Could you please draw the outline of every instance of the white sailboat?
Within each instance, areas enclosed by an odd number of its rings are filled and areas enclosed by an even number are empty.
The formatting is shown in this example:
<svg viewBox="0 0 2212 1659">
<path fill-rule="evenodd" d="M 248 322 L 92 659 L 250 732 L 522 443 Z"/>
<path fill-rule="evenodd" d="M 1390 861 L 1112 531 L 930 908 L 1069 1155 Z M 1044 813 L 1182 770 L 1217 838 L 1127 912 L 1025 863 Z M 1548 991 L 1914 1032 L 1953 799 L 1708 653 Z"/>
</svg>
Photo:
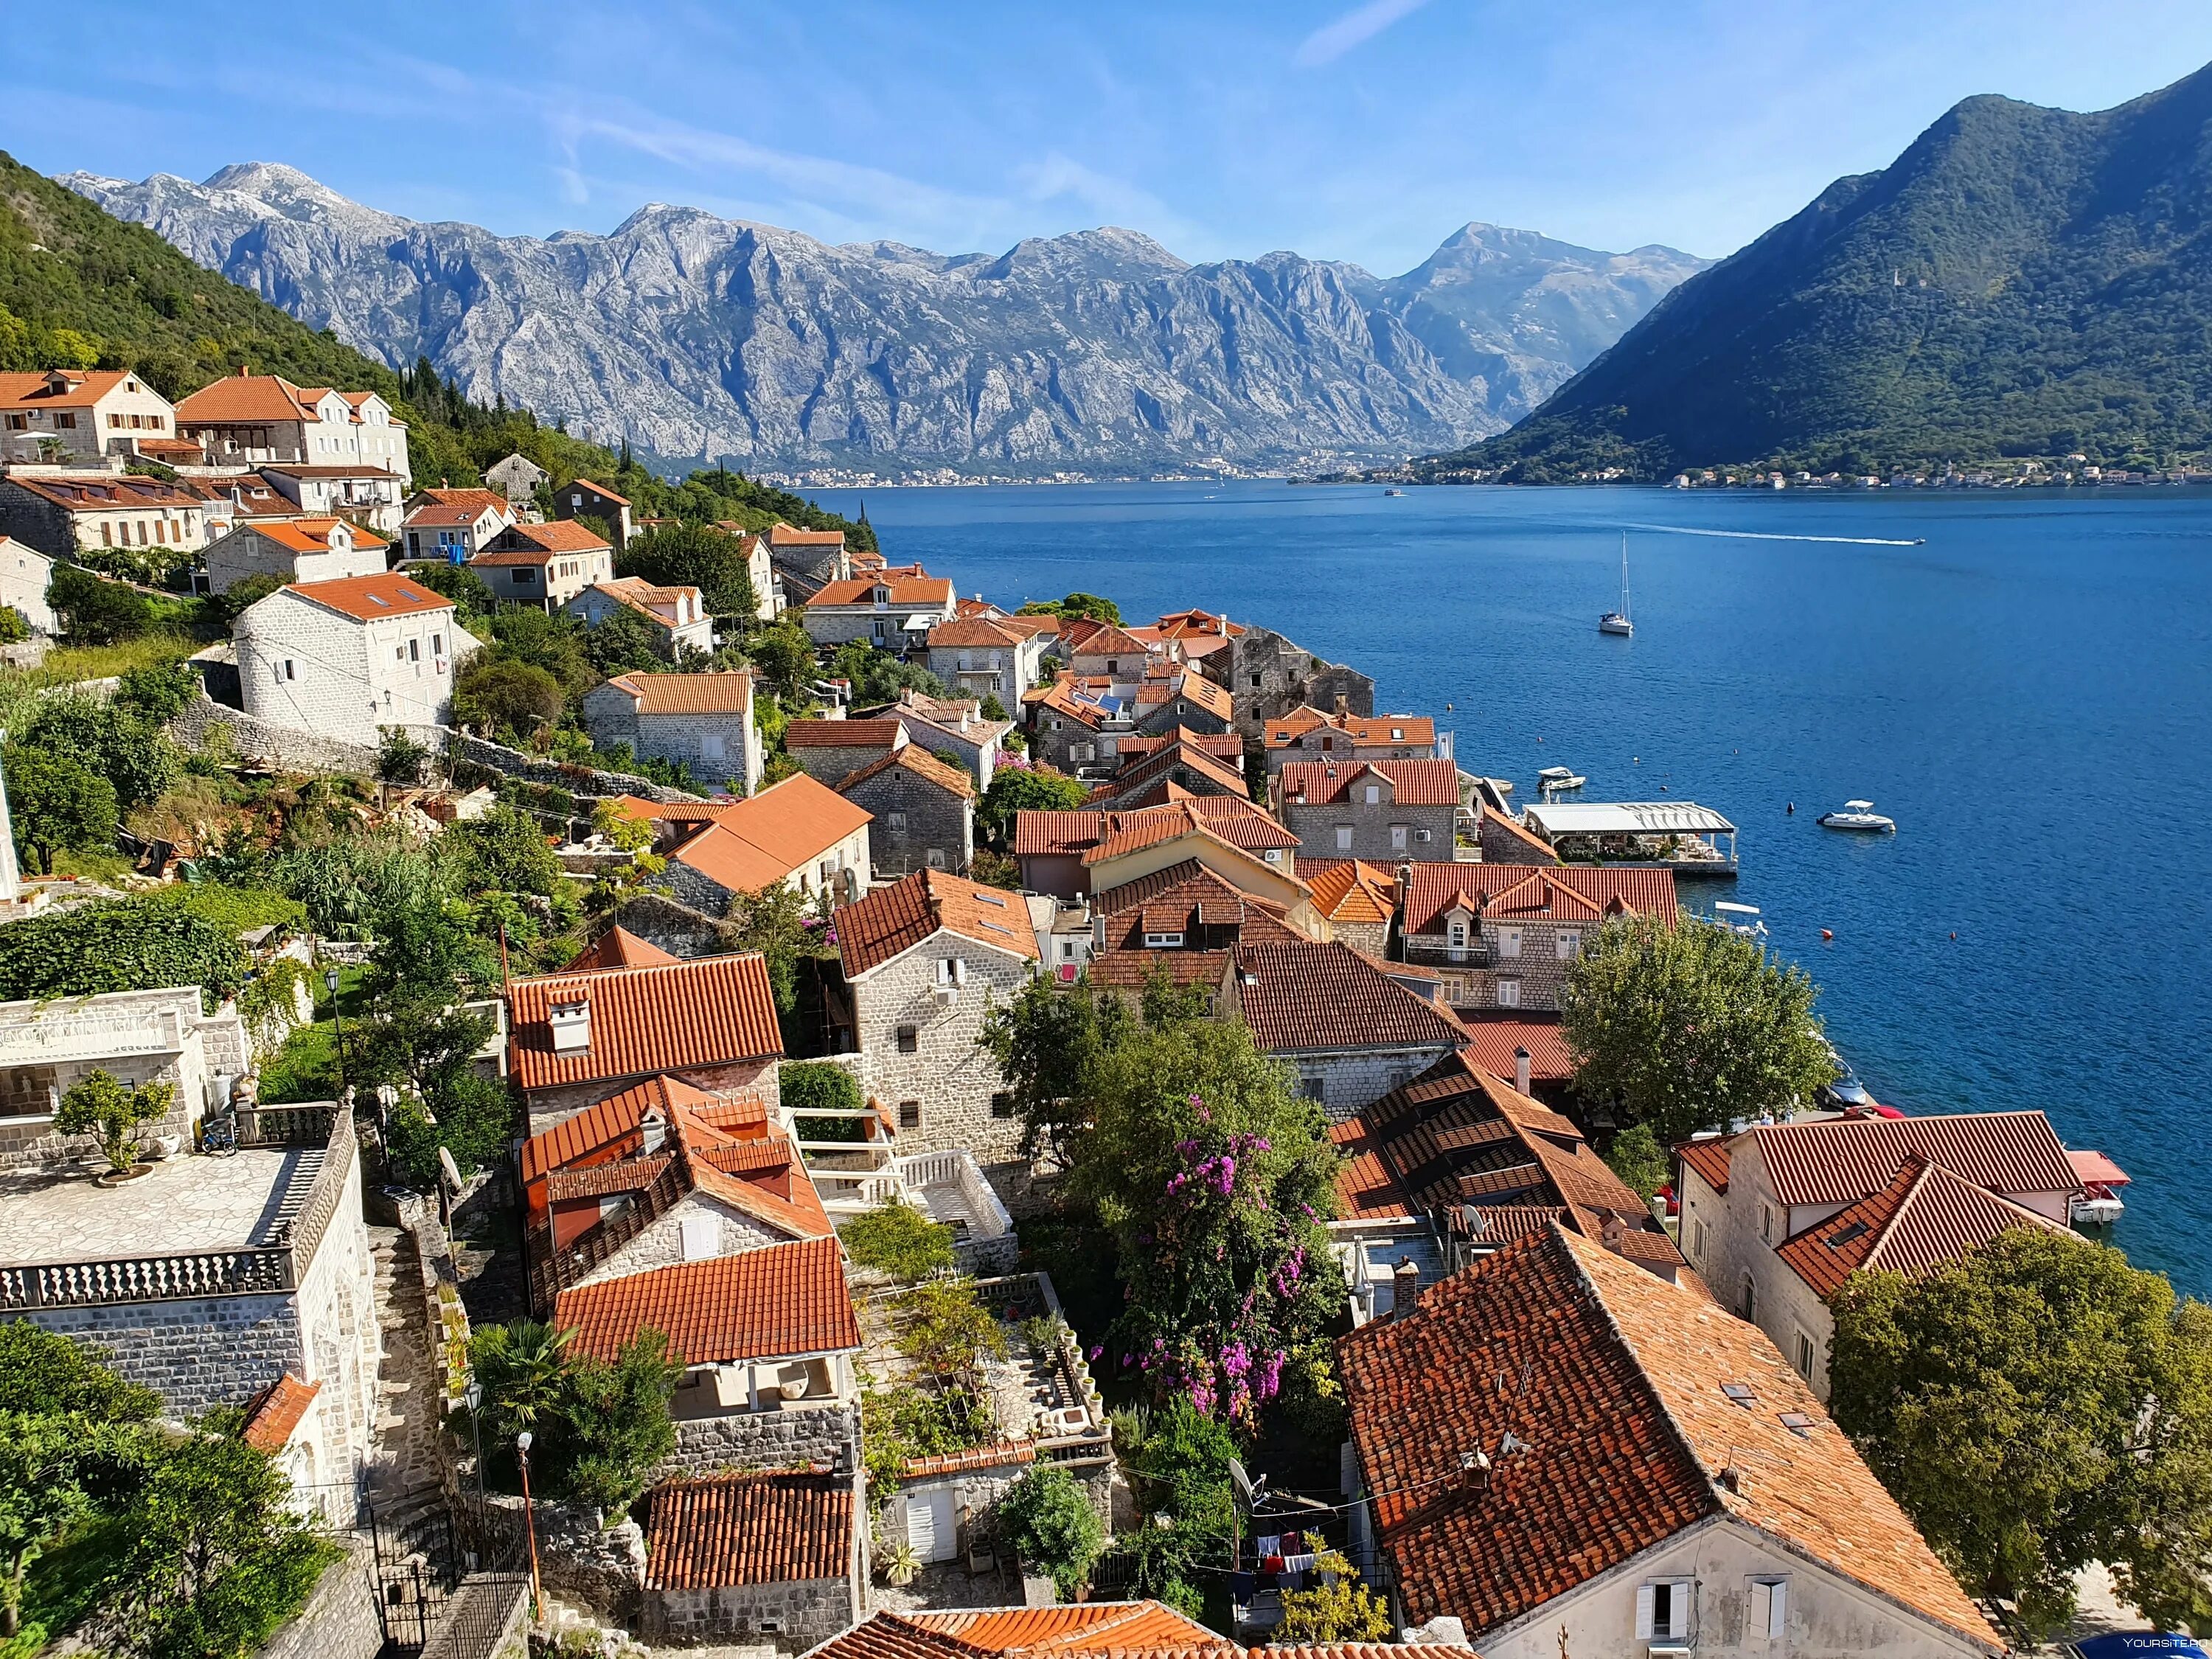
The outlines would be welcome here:
<svg viewBox="0 0 2212 1659">
<path fill-rule="evenodd" d="M 1621 551 L 1621 597 L 1620 609 L 1606 613 L 1600 620 L 1598 627 L 1601 634 L 1632 637 L 1634 630 L 1630 614 L 1626 534 L 1623 532 Z"/>
</svg>

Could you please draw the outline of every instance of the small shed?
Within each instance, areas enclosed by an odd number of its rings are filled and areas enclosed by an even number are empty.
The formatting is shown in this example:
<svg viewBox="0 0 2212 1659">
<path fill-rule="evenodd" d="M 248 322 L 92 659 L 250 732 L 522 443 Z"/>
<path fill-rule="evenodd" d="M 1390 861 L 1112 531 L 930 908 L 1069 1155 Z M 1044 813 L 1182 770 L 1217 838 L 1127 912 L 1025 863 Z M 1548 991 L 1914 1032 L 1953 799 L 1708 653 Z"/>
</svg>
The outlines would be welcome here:
<svg viewBox="0 0 2212 1659">
<path fill-rule="evenodd" d="M 863 1614 L 866 1583 L 856 1474 L 773 1471 L 664 1483 L 650 1493 L 642 1617 L 648 1640 L 690 1642 L 760 1638 L 786 1652 L 802 1652 L 858 1622 Z"/>
</svg>

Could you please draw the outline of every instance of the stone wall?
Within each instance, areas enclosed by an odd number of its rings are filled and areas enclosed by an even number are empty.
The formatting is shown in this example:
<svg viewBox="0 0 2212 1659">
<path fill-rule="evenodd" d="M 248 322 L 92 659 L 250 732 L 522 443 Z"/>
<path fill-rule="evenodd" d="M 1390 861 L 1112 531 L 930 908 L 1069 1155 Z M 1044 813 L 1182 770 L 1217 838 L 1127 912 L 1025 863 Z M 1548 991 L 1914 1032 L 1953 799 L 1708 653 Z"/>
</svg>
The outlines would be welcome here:
<svg viewBox="0 0 2212 1659">
<path fill-rule="evenodd" d="M 1250 625 L 1230 651 L 1214 655 L 1232 659 L 1228 665 L 1237 728 L 1249 736 L 1257 736 L 1263 724 L 1303 704 L 1332 710 L 1341 695 L 1349 713 L 1364 718 L 1375 712 L 1373 679 L 1346 666 L 1328 663 L 1272 629 Z"/>
<path fill-rule="evenodd" d="M 368 1549 L 356 1543 L 344 1559 L 328 1568 L 301 1613 L 280 1629 L 261 1650 L 259 1659 L 376 1659 L 384 1639 L 372 1592 Z"/>
<path fill-rule="evenodd" d="M 1462 993 L 1450 999 L 1459 1006 L 1511 1007 L 1554 1012 L 1571 963 L 1588 939 L 1598 930 L 1595 922 L 1567 927 L 1545 921 L 1501 924 L 1484 921 L 1480 939 L 1467 953 L 1470 960 L 1452 962 L 1448 934 L 1411 934 L 1405 942 L 1405 957 L 1408 962 L 1435 967 L 1448 977 L 1463 980 Z M 1501 980 L 1514 983 L 1517 1001 L 1501 1000 L 1498 988 Z M 1518 934 L 1518 950 L 1506 954 L 1511 936 Z"/>
<path fill-rule="evenodd" d="M 1285 799 L 1279 814 L 1285 827 L 1299 838 L 1301 854 L 1316 859 L 1356 858 L 1390 868 L 1407 861 L 1451 861 L 1455 855 L 1454 836 L 1455 805 L 1411 805 L 1386 799 L 1371 805 L 1355 800 L 1304 803 Z M 1348 828 L 1352 835 L 1348 845 L 1338 832 Z"/>
<path fill-rule="evenodd" d="M 241 1405 L 288 1370 L 302 1374 L 306 1362 L 295 1300 L 288 1293 L 25 1310 L 22 1316 L 45 1328 L 106 1351 L 105 1363 L 121 1376 L 161 1393 L 168 1415 L 180 1419 L 225 1405 Z"/>
<path fill-rule="evenodd" d="M 691 1258 L 685 1255 L 683 1230 L 685 1220 L 710 1216 L 720 1223 L 716 1255 L 732 1255 L 788 1241 L 786 1236 L 742 1213 L 733 1206 L 693 1194 L 678 1202 L 611 1255 L 581 1278 L 562 1282 L 566 1291 L 684 1263 Z"/>
<path fill-rule="evenodd" d="M 974 800 L 972 795 L 957 795 L 907 767 L 896 764 L 838 792 L 874 817 L 869 830 L 871 855 L 878 878 L 892 878 L 927 867 L 963 874 L 974 855 Z"/>
<path fill-rule="evenodd" d="M 625 900 L 609 917 L 610 925 L 617 927 L 684 960 L 726 952 L 726 925 L 711 916 L 684 905 L 665 894 L 643 891 Z"/>
<path fill-rule="evenodd" d="M 640 1075 L 586 1081 L 531 1092 L 526 1098 L 528 1132 L 538 1133 L 644 1080 Z M 669 1073 L 705 1091 L 762 1099 L 773 1113 L 777 1104 L 776 1060 L 686 1068 Z"/>
<path fill-rule="evenodd" d="M 842 1404 L 785 1410 L 778 1409 L 677 1420 L 677 1449 L 653 1470 L 653 1483 L 673 1478 L 702 1478 L 725 1472 L 789 1468 L 803 1465 L 849 1469 L 859 1467 L 860 1420 L 857 1405 Z"/>
<path fill-rule="evenodd" d="M 941 933 L 851 983 L 865 1090 L 896 1115 L 907 1101 L 919 1105 L 920 1123 L 909 1127 L 901 1118 L 896 1143 L 900 1153 L 967 1148 L 985 1165 L 1019 1159 L 1022 1127 L 1017 1117 L 995 1115 L 992 1100 L 1008 1086 L 994 1056 L 976 1045 L 988 1005 L 1008 1003 L 1031 975 L 1034 964 L 949 933 Z M 968 980 L 950 1007 L 933 994 L 938 962 L 953 956 L 966 963 Z M 1010 894 L 1009 927 L 1025 933 L 1028 919 Z M 900 1053 L 899 1030 L 913 1027 L 914 1052 Z"/>
<path fill-rule="evenodd" d="M 963 1546 L 968 1537 L 966 1528 L 988 1517 L 1008 1488 L 1037 1465 L 1034 1460 L 1008 1462 L 985 1469 L 902 1481 L 898 1492 L 882 1508 L 876 1522 L 876 1534 L 884 1550 L 910 1541 L 908 1528 L 908 1502 L 939 1492 L 950 1493 L 951 1513 Z M 1110 1529 L 1113 1508 L 1113 1466 L 1109 1457 L 1090 1465 L 1062 1465 L 1076 1480 L 1086 1498 Z"/>
<path fill-rule="evenodd" d="M 651 1642 L 696 1643 L 757 1635 L 783 1653 L 800 1653 L 836 1635 L 854 1623 L 855 1586 L 846 1577 L 758 1583 L 690 1590 L 652 1589 L 644 1594 L 642 1634 Z"/>
<path fill-rule="evenodd" d="M 1310 1054 L 1276 1053 L 1273 1057 L 1286 1063 L 1298 1074 L 1302 1092 L 1307 1080 L 1318 1079 L 1322 1089 L 1319 1097 L 1330 1121 L 1342 1121 L 1452 1051 L 1448 1044 L 1397 1048 L 1378 1048 Z"/>
</svg>

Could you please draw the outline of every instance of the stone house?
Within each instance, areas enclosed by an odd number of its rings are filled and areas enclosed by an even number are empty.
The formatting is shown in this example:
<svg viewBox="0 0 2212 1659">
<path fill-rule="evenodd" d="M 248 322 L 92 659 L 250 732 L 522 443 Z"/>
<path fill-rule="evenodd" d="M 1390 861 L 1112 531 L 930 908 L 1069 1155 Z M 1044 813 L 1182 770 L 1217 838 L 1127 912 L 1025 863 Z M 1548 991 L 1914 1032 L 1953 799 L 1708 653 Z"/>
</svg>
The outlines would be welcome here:
<svg viewBox="0 0 2212 1659">
<path fill-rule="evenodd" d="M 250 605 L 235 619 L 234 633 L 245 713 L 273 724 L 374 748 L 386 727 L 451 725 L 453 679 L 479 645 L 455 623 L 453 602 L 407 580 L 404 572 L 283 586 Z"/>
<path fill-rule="evenodd" d="M 70 465 L 95 464 L 147 453 L 143 445 L 167 446 L 176 439 L 175 409 L 132 370 L 55 369 L 0 374 L 0 463 L 38 462 L 51 454 Z"/>
<path fill-rule="evenodd" d="M 1449 1619 L 1485 1659 L 1556 1659 L 1557 1654 L 1898 1655 L 1917 1659 L 1996 1659 L 2007 1646 L 1764 1333 L 1715 1306 L 1692 1283 L 1671 1284 L 1595 1241 L 1551 1224 L 1479 1260 L 1422 1294 L 1417 1307 L 1358 1329 L 1337 1341 L 1352 1434 L 1347 1483 L 1371 1494 L 1352 1510 L 1348 1555 L 1390 1582 L 1394 1626 Z"/>
<path fill-rule="evenodd" d="M 58 622 L 47 598 L 55 559 L 21 541 L 0 534 L 0 603 L 17 611 L 37 633 L 51 635 L 58 630 Z"/>
<path fill-rule="evenodd" d="M 1287 764 L 1300 761 L 1367 761 L 1452 758 L 1448 733 L 1441 748 L 1432 718 L 1407 714 L 1355 715 L 1340 707 L 1329 713 L 1302 705 L 1267 723 L 1261 738 L 1269 777 L 1273 778 Z"/>
<path fill-rule="evenodd" d="M 1031 689 L 1022 695 L 1032 762 L 1073 775 L 1109 774 L 1118 766 L 1118 743 L 1122 738 L 1137 736 L 1133 713 L 1105 686 L 1094 687 L 1063 674 L 1051 686 Z"/>
<path fill-rule="evenodd" d="M 676 848 L 659 881 L 682 902 L 711 915 L 725 915 L 734 895 L 761 892 L 787 881 L 805 895 L 830 894 L 834 901 L 850 901 L 864 890 L 872 870 L 869 813 L 802 773 L 782 780 L 719 814 L 713 823 Z"/>
<path fill-rule="evenodd" d="M 1556 866 L 1559 860 L 1548 844 L 1479 793 L 1477 802 L 1476 841 L 1481 861 L 1486 864 Z"/>
<path fill-rule="evenodd" d="M 842 779 L 836 791 L 871 816 L 870 851 L 873 871 L 879 878 L 900 876 L 924 868 L 964 874 L 974 856 L 975 788 L 968 774 L 949 765 L 918 745 L 908 744 Z"/>
<path fill-rule="evenodd" d="M 1232 953 L 1240 944 L 1320 942 L 1328 939 L 1327 927 L 1307 903 L 1286 904 L 1243 889 L 1194 857 L 1097 893 L 1090 906 L 1093 930 L 1085 971 L 1090 986 L 1136 997 L 1157 973 L 1164 971 L 1176 984 L 1204 990 L 1212 1007 L 1219 1005 Z"/>
<path fill-rule="evenodd" d="M 0 1171 L 46 1170 L 74 1164 L 84 1148 L 56 1133 L 52 1125 L 64 1092 L 91 1071 L 103 1069 L 129 1086 L 161 1081 L 176 1085 L 176 1099 L 169 1115 L 146 1127 L 145 1139 L 174 1136 L 189 1144 L 203 1113 L 218 1100 L 217 1077 L 241 1077 L 252 1066 L 248 1037 L 233 1004 L 208 1016 L 198 986 L 108 993 L 84 997 L 0 1003 Z"/>
<path fill-rule="evenodd" d="M 867 1577 L 864 1477 L 857 1470 L 839 1474 L 783 1472 L 738 1474 L 663 1483 L 649 1495 L 641 1632 L 653 1643 L 700 1643 L 743 1638 L 763 1638 L 781 1652 L 801 1653 L 855 1624 L 866 1614 Z"/>
<path fill-rule="evenodd" d="M 362 463 L 324 465 L 299 464 L 266 465 L 258 469 L 258 475 L 304 515 L 345 517 L 366 526 L 386 538 L 398 538 L 405 514 L 406 478 L 380 465 Z"/>
<path fill-rule="evenodd" d="M 716 1095 L 775 1102 L 775 1066 L 783 1052 L 775 1004 L 763 957 L 746 952 L 629 968 L 542 975 L 514 980 L 508 987 L 508 1074 L 522 1098 L 529 1130 L 544 1130 L 655 1077 L 665 1076 Z"/>
<path fill-rule="evenodd" d="M 1401 866 L 1401 948 L 1407 962 L 1429 965 L 1443 974 L 1444 999 L 1455 1006 L 1555 1011 L 1567 969 L 1589 938 L 1609 919 L 1627 915 L 1675 918 L 1677 908 L 1673 872 L 1668 870 L 1431 862 Z"/>
<path fill-rule="evenodd" d="M 1019 707 L 1023 692 L 1036 681 L 1048 636 L 1035 629 L 1015 627 L 991 617 L 958 617 L 939 623 L 927 636 L 928 670 L 957 694 L 979 700 L 994 695 L 1009 712 Z"/>
<path fill-rule="evenodd" d="M 926 649 L 929 632 L 955 614 L 955 593 L 950 579 L 927 576 L 916 567 L 912 574 L 880 573 L 829 582 L 806 601 L 802 626 L 817 647 L 832 649 L 847 642 L 859 641 L 898 653 Z"/>
<path fill-rule="evenodd" d="M 439 488 L 422 489 L 407 500 L 402 526 L 403 556 L 407 560 L 456 564 L 465 563 L 516 520 L 515 510 L 496 489 Z"/>
<path fill-rule="evenodd" d="M 520 453 L 512 453 L 484 471 L 485 483 L 503 495 L 510 504 L 526 506 L 533 501 L 538 488 L 550 483 L 550 473 Z"/>
<path fill-rule="evenodd" d="M 497 601 L 533 605 L 551 612 L 591 586 L 613 579 L 613 550 L 588 528 L 568 520 L 540 523 L 517 523 L 499 532 L 467 565 L 483 579 Z"/>
<path fill-rule="evenodd" d="M 9 1243 L 0 1243 L 0 1307 L 44 1328 L 105 1349 L 105 1364 L 161 1395 L 166 1419 L 179 1422 L 219 1407 L 257 1407 L 282 1386 L 296 1412 L 276 1441 L 296 1486 L 324 1489 L 322 1509 L 334 1522 L 354 1524 L 353 1484 L 368 1458 L 378 1413 L 379 1334 L 373 1257 L 363 1221 L 356 1130 L 350 1113 L 328 1103 L 241 1111 L 239 1152 L 231 1158 L 173 1157 L 156 1163 L 151 1175 L 109 1190 L 97 1190 L 74 1168 L 4 1176 Z"/>
<path fill-rule="evenodd" d="M 905 728 L 895 718 L 794 720 L 787 724 L 785 750 L 808 775 L 834 788 L 852 774 L 871 765 L 906 745 L 908 740 Z"/>
<path fill-rule="evenodd" d="M 995 1060 L 976 1042 L 989 1006 L 1010 1000 L 1039 969 L 1039 949 L 1019 896 L 925 868 L 842 908 L 836 917 L 844 1006 L 831 1016 L 848 1048 L 860 1054 L 862 1090 L 895 1116 L 902 1150 L 967 1149 L 986 1169 L 1020 1163 L 1021 1127 Z"/>
<path fill-rule="evenodd" d="M 0 532 L 52 558 L 73 560 L 78 553 L 132 548 L 167 548 L 197 552 L 206 542 L 207 501 L 189 486 L 131 474 L 33 471 L 16 468 L 0 478 Z"/>
<path fill-rule="evenodd" d="M 1395 865 L 1409 861 L 1449 861 L 1455 858 L 1459 795 L 1456 769 L 1449 761 L 1427 760 L 1361 762 L 1295 762 L 1285 764 L 1270 781 L 1270 799 L 1277 816 L 1298 838 L 1302 853 L 1313 857 L 1347 857 Z"/>
<path fill-rule="evenodd" d="M 1179 665 L 1158 665 L 1133 687 L 1129 702 L 1139 733 L 1160 736 L 1183 728 L 1210 736 L 1234 731 L 1231 695 L 1196 671 Z"/>
<path fill-rule="evenodd" d="M 396 476 L 402 496 L 411 477 L 406 428 L 377 392 L 298 387 L 280 375 L 252 375 L 241 368 L 238 374 L 212 382 L 177 404 L 174 418 L 179 436 L 198 445 L 210 467 L 255 469 L 270 465 L 357 467 Z"/>
<path fill-rule="evenodd" d="M 1143 641 L 1115 624 L 1103 623 L 1069 631 L 1069 668 L 1080 678 L 1139 681 L 1153 664 L 1176 661 L 1177 654 L 1170 643 Z"/>
<path fill-rule="evenodd" d="M 210 544 L 204 558 L 210 592 L 221 595 L 253 577 L 271 576 L 290 585 L 381 574 L 386 569 L 388 542 L 339 518 L 310 517 L 283 521 L 262 521 L 243 524 Z"/>
<path fill-rule="evenodd" d="M 658 586 L 637 577 L 621 577 L 595 584 L 565 603 L 563 611 L 595 628 L 618 611 L 637 615 L 653 627 L 656 652 L 672 662 L 688 653 L 707 654 L 714 649 L 714 630 L 699 588 L 690 585 Z"/>
<path fill-rule="evenodd" d="M 1050 811 L 1024 810 L 1017 813 L 1012 842 L 1024 890 L 1071 899 L 1122 884 L 1190 857 L 1207 863 L 1237 888 L 1290 908 L 1306 897 L 1305 887 L 1291 872 L 1295 838 L 1262 809 L 1242 796 L 1223 794 L 1180 799 L 1164 805 L 1124 811 L 1089 808 Z"/>
<path fill-rule="evenodd" d="M 900 723 L 908 743 L 951 761 L 966 771 L 981 792 L 988 789 L 994 773 L 1000 740 L 1012 729 L 1012 721 L 986 720 L 972 701 L 939 702 L 908 690 L 886 713 Z"/>
<path fill-rule="evenodd" d="M 1310 886 L 1315 908 L 1330 922 L 1330 936 L 1378 960 L 1387 956 L 1398 902 L 1398 881 L 1391 869 L 1353 860 L 1300 856 L 1295 860 L 1295 873 Z"/>
<path fill-rule="evenodd" d="M 631 501 L 612 490 L 586 479 L 579 478 L 555 491 L 556 516 L 561 520 L 572 520 L 584 517 L 597 519 L 610 527 L 615 551 L 623 550 L 635 532 Z"/>
<path fill-rule="evenodd" d="M 615 676 L 585 695 L 581 702 L 581 718 L 595 744 L 604 747 L 626 742 L 641 760 L 653 759 L 685 766 L 699 781 L 713 785 L 733 780 L 749 794 L 757 789 L 764 763 L 754 720 L 755 684 L 751 669 L 702 673 L 626 673 Z"/>
<path fill-rule="evenodd" d="M 1249 737 L 1260 737 L 1266 723 L 1300 706 L 1342 709 L 1352 715 L 1365 717 L 1374 714 L 1374 686 L 1371 678 L 1348 667 L 1328 663 L 1273 630 L 1249 625 L 1234 635 L 1232 649 L 1205 659 L 1207 673 L 1224 679 L 1233 697 L 1237 728 Z"/>
<path fill-rule="evenodd" d="M 1206 734 L 1179 725 L 1157 733 L 1120 737 L 1115 743 L 1117 769 L 1095 797 L 1097 805 L 1112 808 L 1130 808 L 1160 804 L 1174 798 L 1174 790 L 1190 795 L 1223 794 L 1249 797 L 1242 737 L 1231 732 Z"/>
<path fill-rule="evenodd" d="M 763 534 L 773 562 L 813 579 L 813 586 L 847 580 L 854 574 L 854 564 L 842 530 L 802 530 L 779 520 Z M 872 556 L 878 568 L 882 563 L 879 556 Z"/>
<path fill-rule="evenodd" d="M 1724 1305 L 1760 1327 L 1815 1391 L 1826 1397 L 1831 1320 L 1825 1300 L 1858 1267 L 1888 1267 L 1910 1273 L 1929 1271 L 2013 1225 L 2068 1226 L 2080 1182 L 2046 1115 L 2038 1109 L 1907 1118 L 1851 1117 L 1754 1126 L 1735 1136 L 1693 1140 L 1674 1149 L 1683 1252 Z"/>
<path fill-rule="evenodd" d="M 1239 1015 L 1251 1029 L 1257 1047 L 1294 1071 L 1299 1094 L 1321 1104 L 1333 1121 L 1349 1116 L 1458 1049 L 1466 1041 L 1465 1029 L 1449 1010 L 1434 1001 L 1434 982 L 1404 981 L 1348 945 L 1340 943 L 1240 944 L 1231 955 L 1222 1000 L 1223 1012 Z"/>
</svg>

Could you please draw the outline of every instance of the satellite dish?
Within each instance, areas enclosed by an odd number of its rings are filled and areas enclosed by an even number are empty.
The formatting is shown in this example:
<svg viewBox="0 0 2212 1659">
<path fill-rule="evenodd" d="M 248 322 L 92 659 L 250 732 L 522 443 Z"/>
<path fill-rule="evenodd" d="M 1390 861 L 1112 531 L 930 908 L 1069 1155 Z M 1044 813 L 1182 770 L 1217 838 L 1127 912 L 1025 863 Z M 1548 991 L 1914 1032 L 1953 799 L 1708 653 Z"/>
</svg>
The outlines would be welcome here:
<svg viewBox="0 0 2212 1659">
<path fill-rule="evenodd" d="M 1237 1494 L 1249 1508 L 1254 1501 L 1254 1489 L 1253 1485 L 1241 1461 L 1231 1458 L 1229 1466 L 1229 1474 Z"/>
<path fill-rule="evenodd" d="M 448 1190 L 454 1194 L 459 1194 L 465 1184 L 448 1148 L 441 1146 L 438 1157 L 441 1176 Z"/>
</svg>

